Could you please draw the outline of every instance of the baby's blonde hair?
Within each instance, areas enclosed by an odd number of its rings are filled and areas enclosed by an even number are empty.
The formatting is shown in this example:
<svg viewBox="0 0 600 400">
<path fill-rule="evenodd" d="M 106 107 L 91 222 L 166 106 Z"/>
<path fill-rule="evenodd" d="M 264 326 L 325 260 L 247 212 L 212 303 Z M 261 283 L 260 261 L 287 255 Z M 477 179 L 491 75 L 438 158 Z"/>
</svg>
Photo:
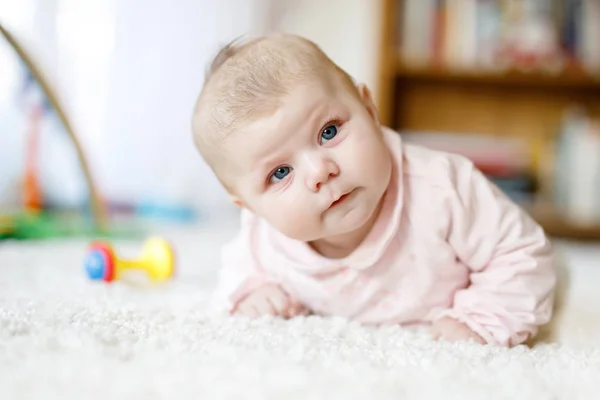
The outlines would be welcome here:
<svg viewBox="0 0 600 400">
<path fill-rule="evenodd" d="M 235 40 L 226 45 L 218 52 L 206 74 L 205 82 L 194 109 L 192 127 L 195 144 L 203 157 L 219 177 L 219 172 L 215 170 L 215 165 L 220 157 L 219 146 L 226 138 L 243 124 L 265 116 L 272 112 L 280 105 L 282 97 L 289 93 L 295 85 L 308 79 L 315 79 L 320 84 L 329 85 L 333 88 L 344 87 L 357 92 L 354 82 L 350 76 L 340 68 L 313 42 L 299 36 L 286 34 L 276 34 L 248 40 Z"/>
</svg>

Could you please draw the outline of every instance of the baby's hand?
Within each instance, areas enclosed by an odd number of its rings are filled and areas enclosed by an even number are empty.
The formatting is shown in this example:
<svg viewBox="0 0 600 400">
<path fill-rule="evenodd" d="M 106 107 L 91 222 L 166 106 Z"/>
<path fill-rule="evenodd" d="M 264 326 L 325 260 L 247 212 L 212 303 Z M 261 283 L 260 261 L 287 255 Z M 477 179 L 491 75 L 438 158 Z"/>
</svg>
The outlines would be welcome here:
<svg viewBox="0 0 600 400">
<path fill-rule="evenodd" d="M 486 344 L 485 340 L 466 325 L 453 318 L 448 317 L 444 317 L 434 322 L 431 328 L 431 332 L 435 341 L 441 338 L 447 341 L 454 342 L 472 339 L 481 344 Z"/>
<path fill-rule="evenodd" d="M 287 318 L 291 318 L 307 312 L 306 308 L 296 300 L 291 298 L 279 285 L 273 284 L 268 284 L 258 288 L 238 303 L 232 314 L 255 318 L 267 315 L 276 316 Z"/>
</svg>

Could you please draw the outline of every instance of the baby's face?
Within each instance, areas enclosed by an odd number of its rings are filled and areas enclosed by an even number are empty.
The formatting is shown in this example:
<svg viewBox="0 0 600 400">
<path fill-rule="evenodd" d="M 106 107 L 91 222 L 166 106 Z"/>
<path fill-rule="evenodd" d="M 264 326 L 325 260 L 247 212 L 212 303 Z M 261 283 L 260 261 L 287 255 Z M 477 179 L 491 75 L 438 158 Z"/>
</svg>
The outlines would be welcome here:
<svg viewBox="0 0 600 400">
<path fill-rule="evenodd" d="M 252 122 L 231 136 L 223 145 L 231 166 L 227 174 L 231 177 L 236 201 L 262 217 L 285 235 L 301 241 L 312 241 L 352 232 L 366 223 L 375 211 L 388 185 L 391 174 L 391 155 L 385 144 L 374 106 L 367 88 L 360 88 L 361 98 L 347 90 L 331 91 L 321 85 L 307 83 L 298 86 L 287 96 L 282 99 L 282 105 L 271 115 Z"/>
</svg>

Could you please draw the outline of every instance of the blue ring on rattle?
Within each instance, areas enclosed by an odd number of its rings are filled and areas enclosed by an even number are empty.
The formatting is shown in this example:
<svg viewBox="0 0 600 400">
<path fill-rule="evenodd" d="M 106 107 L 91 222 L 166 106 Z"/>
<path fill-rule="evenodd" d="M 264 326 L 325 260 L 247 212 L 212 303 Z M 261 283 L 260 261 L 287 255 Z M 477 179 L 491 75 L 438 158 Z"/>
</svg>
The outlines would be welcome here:
<svg viewBox="0 0 600 400">
<path fill-rule="evenodd" d="M 102 251 L 93 250 L 88 253 L 84 263 L 86 271 L 90 279 L 95 280 L 100 280 L 104 279 L 105 274 L 107 265 L 105 256 Z"/>
</svg>

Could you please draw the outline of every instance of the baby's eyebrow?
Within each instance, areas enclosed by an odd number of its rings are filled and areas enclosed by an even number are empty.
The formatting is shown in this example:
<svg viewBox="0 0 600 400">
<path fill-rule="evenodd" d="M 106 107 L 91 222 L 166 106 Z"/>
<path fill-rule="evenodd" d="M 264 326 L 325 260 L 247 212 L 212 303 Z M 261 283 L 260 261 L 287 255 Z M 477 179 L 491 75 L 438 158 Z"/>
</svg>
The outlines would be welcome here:
<svg viewBox="0 0 600 400">
<path fill-rule="evenodd" d="M 327 118 L 331 108 L 328 103 L 323 103 L 325 104 L 315 106 L 308 120 L 306 125 L 308 125 L 311 130 L 317 130 L 322 128 L 322 124 L 328 121 L 321 121 L 326 118 Z"/>
<path fill-rule="evenodd" d="M 324 120 L 330 117 L 332 108 L 331 99 L 324 97 L 316 102 L 307 113 L 302 113 L 305 118 L 297 117 L 293 122 L 288 119 L 282 119 L 281 123 L 276 126 L 276 133 L 291 134 L 309 135 L 312 136 L 318 134 L 320 129 L 324 128 L 324 124 L 328 122 Z M 278 154 L 277 148 L 272 152 L 258 155 L 252 164 L 252 171 L 257 170 L 265 174 L 265 170 L 273 168 L 278 165 L 286 162 L 290 155 L 288 154 Z"/>
<path fill-rule="evenodd" d="M 288 156 L 287 154 L 277 154 L 278 152 L 276 148 L 275 150 L 267 153 L 259 154 L 252 162 L 252 170 L 255 171 L 260 172 L 261 174 L 265 172 L 265 170 L 272 168 L 276 165 L 283 163 Z"/>
</svg>

